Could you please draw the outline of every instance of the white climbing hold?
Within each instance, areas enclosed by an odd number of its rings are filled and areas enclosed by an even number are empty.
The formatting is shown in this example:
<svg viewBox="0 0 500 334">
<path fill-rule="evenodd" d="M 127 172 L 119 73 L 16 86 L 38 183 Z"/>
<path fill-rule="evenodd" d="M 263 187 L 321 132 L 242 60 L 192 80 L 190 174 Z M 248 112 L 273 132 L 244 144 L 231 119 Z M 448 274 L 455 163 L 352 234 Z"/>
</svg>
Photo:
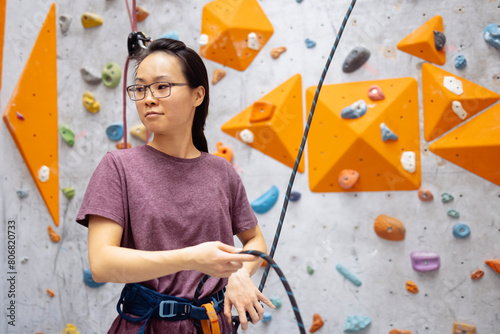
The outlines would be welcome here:
<svg viewBox="0 0 500 334">
<path fill-rule="evenodd" d="M 38 177 L 41 182 L 46 182 L 49 180 L 50 170 L 47 166 L 43 165 L 39 170 L 38 173 Z"/>
<path fill-rule="evenodd" d="M 416 169 L 416 159 L 415 152 L 409 151 L 405 152 L 404 151 L 401 158 L 401 162 L 403 166 L 403 169 L 411 173 L 414 173 Z"/>
<path fill-rule="evenodd" d="M 462 105 L 460 101 L 456 101 L 456 100 L 452 102 L 452 109 L 455 114 L 462 120 L 464 120 L 467 116 L 467 112 L 464 110 Z"/>
<path fill-rule="evenodd" d="M 209 39 L 208 35 L 204 34 L 201 34 L 199 40 L 199 45 L 202 46 L 206 46 L 208 44 L 209 40 Z"/>
<path fill-rule="evenodd" d="M 245 129 L 241 131 L 239 135 L 242 141 L 248 144 L 249 144 L 253 143 L 254 139 L 254 135 L 252 131 L 248 129 Z"/>
<path fill-rule="evenodd" d="M 444 76 L 444 80 L 443 83 L 444 87 L 448 89 L 451 92 L 457 95 L 461 95 L 463 92 L 462 81 L 452 76 Z"/>
<path fill-rule="evenodd" d="M 256 33 L 252 32 L 248 34 L 248 48 L 255 50 L 259 50 L 260 47 L 258 39 Z"/>
</svg>

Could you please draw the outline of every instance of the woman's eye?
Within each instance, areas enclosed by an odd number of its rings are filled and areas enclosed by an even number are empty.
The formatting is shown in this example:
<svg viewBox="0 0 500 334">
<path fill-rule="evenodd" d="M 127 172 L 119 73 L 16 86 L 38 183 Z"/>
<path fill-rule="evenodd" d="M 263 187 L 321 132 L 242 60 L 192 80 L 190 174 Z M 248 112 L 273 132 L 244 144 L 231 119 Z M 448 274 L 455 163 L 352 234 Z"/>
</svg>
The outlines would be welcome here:
<svg viewBox="0 0 500 334">
<path fill-rule="evenodd" d="M 159 90 L 163 90 L 168 89 L 169 85 L 167 84 L 160 84 L 157 89 Z"/>
<path fill-rule="evenodd" d="M 135 90 L 136 92 L 140 93 L 144 92 L 144 87 L 136 87 Z"/>
</svg>

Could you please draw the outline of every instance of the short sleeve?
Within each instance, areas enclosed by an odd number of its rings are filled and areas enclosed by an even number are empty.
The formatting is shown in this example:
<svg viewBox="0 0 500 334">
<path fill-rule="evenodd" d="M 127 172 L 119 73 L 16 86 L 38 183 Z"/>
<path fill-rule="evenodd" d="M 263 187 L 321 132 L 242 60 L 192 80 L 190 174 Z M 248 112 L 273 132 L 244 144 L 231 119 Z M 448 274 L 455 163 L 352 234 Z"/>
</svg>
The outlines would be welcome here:
<svg viewBox="0 0 500 334">
<path fill-rule="evenodd" d="M 75 221 L 84 226 L 88 227 L 89 219 L 89 215 L 98 215 L 113 220 L 124 228 L 128 210 L 126 202 L 126 185 L 122 166 L 118 163 L 118 159 L 115 159 L 112 153 L 108 152 L 103 158 L 97 167 L 92 176 L 87 187 L 79 212 Z"/>
<path fill-rule="evenodd" d="M 235 235 L 245 231 L 256 226 L 258 222 L 249 202 L 242 180 L 232 165 L 228 164 L 227 171 L 228 169 L 228 176 L 232 193 L 232 203 L 231 214 L 233 234 Z"/>
</svg>

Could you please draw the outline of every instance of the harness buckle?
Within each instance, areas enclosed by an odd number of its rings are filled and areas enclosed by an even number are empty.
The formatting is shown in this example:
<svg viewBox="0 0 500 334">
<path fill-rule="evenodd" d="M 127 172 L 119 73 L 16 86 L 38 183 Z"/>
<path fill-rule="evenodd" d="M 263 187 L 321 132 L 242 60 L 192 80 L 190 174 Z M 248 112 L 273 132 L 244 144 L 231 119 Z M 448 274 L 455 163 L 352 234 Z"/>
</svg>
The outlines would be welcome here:
<svg viewBox="0 0 500 334">
<path fill-rule="evenodd" d="M 173 317 L 177 315 L 178 314 L 174 313 L 174 306 L 177 302 L 178 301 L 165 300 L 163 301 L 161 301 L 159 307 L 159 316 L 163 318 L 168 318 Z M 169 306 L 169 310 L 167 314 L 164 313 L 164 306 L 166 304 L 170 304 Z"/>
</svg>

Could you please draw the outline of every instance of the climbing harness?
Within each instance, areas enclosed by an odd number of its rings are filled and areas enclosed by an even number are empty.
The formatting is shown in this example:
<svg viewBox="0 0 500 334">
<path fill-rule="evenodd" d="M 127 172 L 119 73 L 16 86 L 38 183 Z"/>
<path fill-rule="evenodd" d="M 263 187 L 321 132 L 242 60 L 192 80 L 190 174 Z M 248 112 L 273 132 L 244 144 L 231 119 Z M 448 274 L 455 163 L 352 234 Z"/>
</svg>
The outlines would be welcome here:
<svg viewBox="0 0 500 334">
<path fill-rule="evenodd" d="M 117 310 L 120 316 L 126 320 L 132 322 L 140 322 L 146 320 L 137 334 L 144 334 L 146 325 L 151 318 L 160 318 L 167 321 L 175 321 L 189 319 L 194 319 L 195 325 L 200 326 L 204 334 L 220 334 L 217 314 L 223 310 L 225 292 L 225 288 L 210 297 L 191 301 L 187 299 L 162 294 L 136 283 L 132 284 L 126 284 L 122 291 L 120 298 L 117 304 Z"/>
</svg>

